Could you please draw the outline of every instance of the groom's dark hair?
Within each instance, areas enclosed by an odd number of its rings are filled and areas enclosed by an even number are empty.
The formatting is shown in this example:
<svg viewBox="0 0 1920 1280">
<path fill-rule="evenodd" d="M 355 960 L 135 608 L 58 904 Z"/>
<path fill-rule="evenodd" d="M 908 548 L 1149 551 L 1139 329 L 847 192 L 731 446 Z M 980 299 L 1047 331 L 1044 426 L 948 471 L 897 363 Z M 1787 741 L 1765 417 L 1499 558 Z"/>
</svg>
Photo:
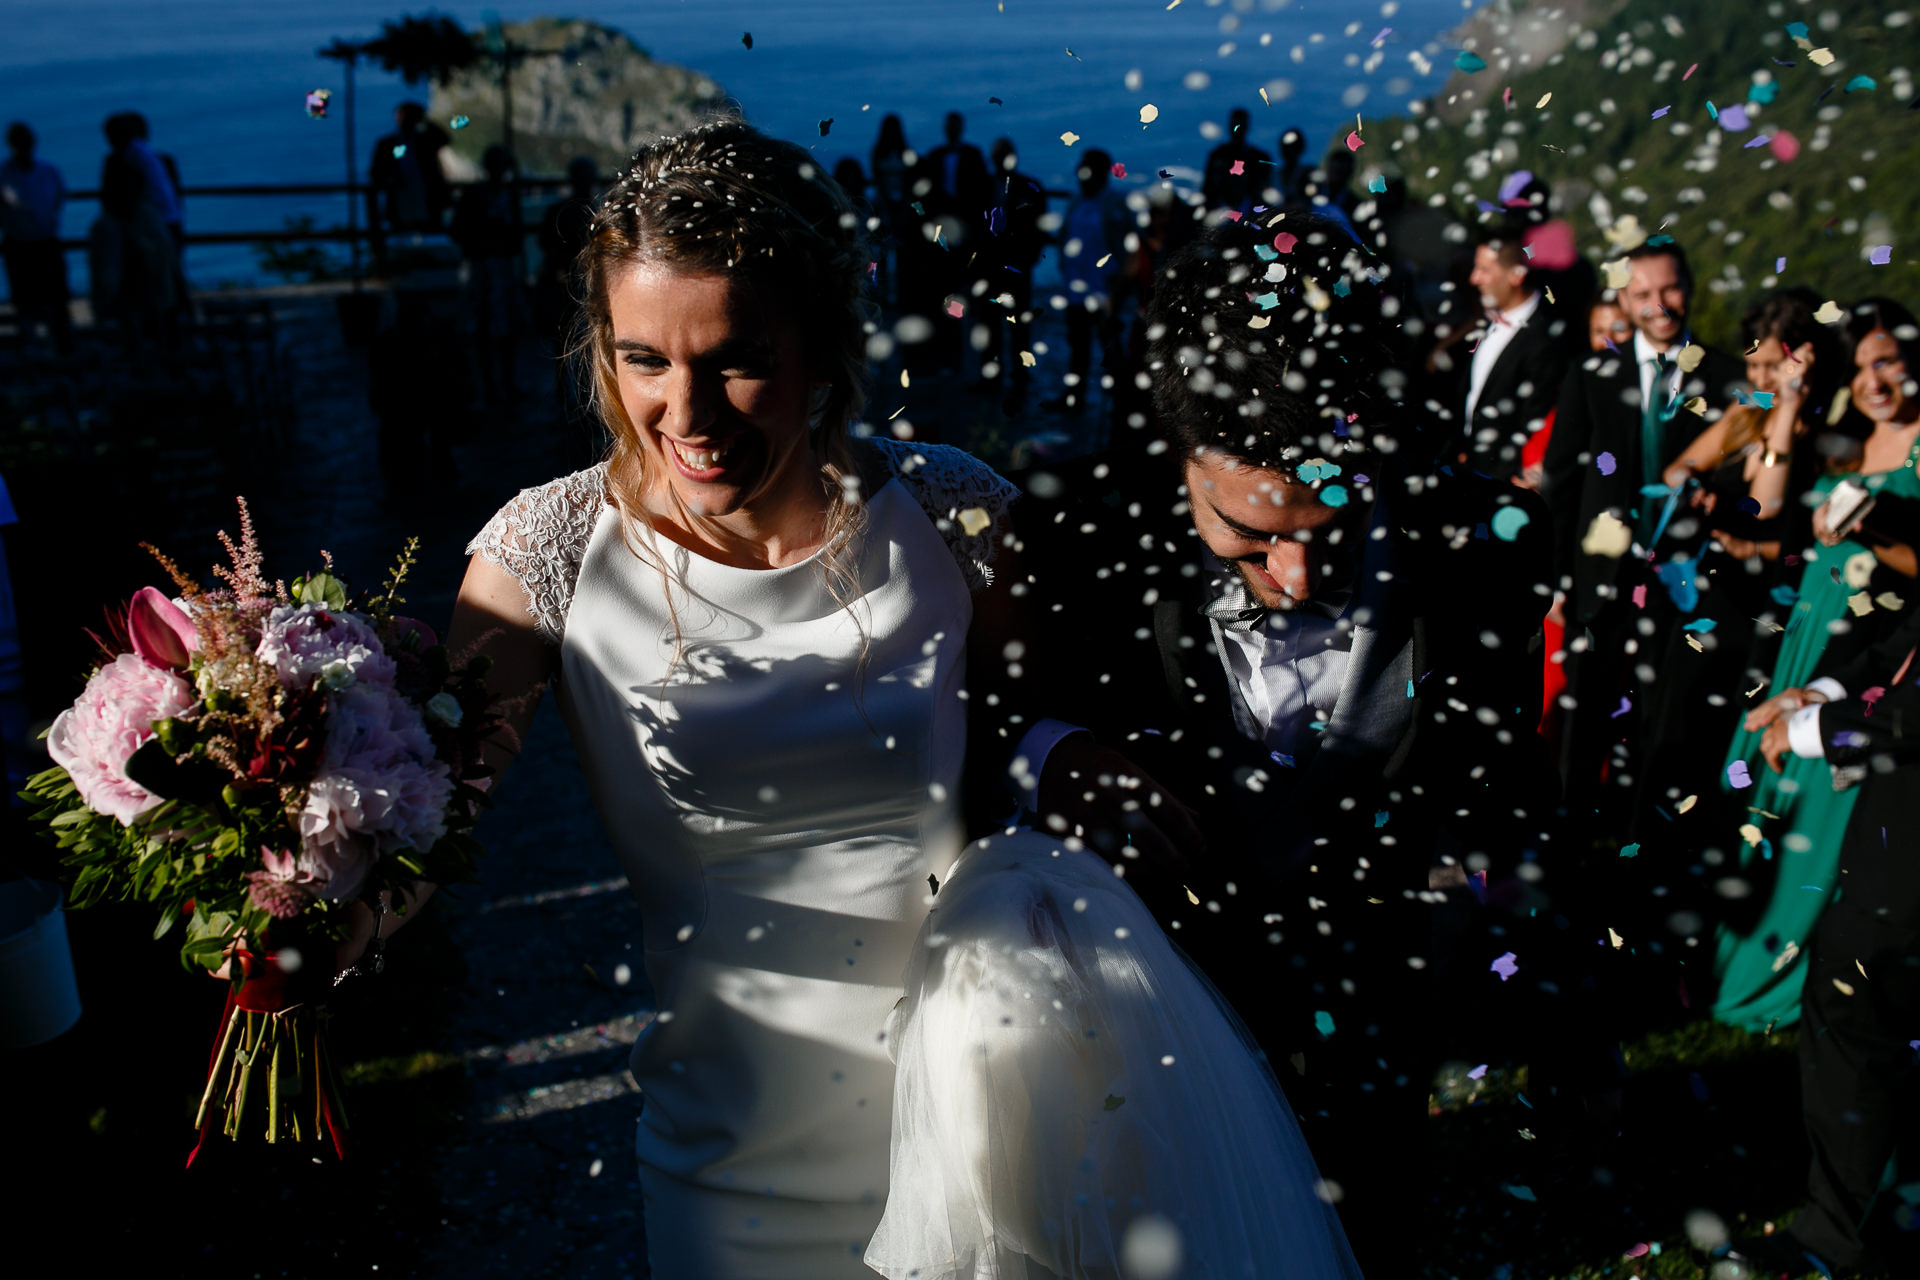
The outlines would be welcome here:
<svg viewBox="0 0 1920 1280">
<path fill-rule="evenodd" d="M 1222 453 L 1256 467 L 1290 473 L 1311 459 L 1390 451 L 1399 445 L 1397 423 L 1406 378 L 1394 365 L 1384 335 L 1397 299 L 1382 299 L 1386 266 L 1359 244 L 1344 225 L 1312 213 L 1259 211 L 1241 219 L 1218 222 L 1173 256 L 1160 274 L 1147 318 L 1148 358 L 1153 400 L 1161 431 L 1181 459 L 1202 451 Z"/>
</svg>

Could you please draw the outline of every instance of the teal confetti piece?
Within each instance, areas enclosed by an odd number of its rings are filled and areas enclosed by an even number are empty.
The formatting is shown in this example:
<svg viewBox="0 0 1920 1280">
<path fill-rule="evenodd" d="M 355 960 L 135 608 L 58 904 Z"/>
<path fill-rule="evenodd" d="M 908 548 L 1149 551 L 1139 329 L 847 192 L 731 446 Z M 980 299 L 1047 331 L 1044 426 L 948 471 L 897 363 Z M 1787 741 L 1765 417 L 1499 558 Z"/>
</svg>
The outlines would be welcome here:
<svg viewBox="0 0 1920 1280">
<path fill-rule="evenodd" d="M 1785 29 L 1789 36 L 1795 39 L 1809 39 L 1809 27 L 1803 22 L 1793 22 L 1785 25 Z"/>
<path fill-rule="evenodd" d="M 1714 630 L 1717 625 L 1717 619 L 1709 618 L 1696 618 L 1684 624 L 1683 630 L 1698 633 L 1705 633 Z"/>
<path fill-rule="evenodd" d="M 1320 501 L 1325 505 L 1332 507 L 1342 507 L 1348 504 L 1349 495 L 1344 486 L 1336 485 L 1328 485 L 1319 492 Z"/>
<path fill-rule="evenodd" d="M 1256 255 L 1263 261 L 1274 261 L 1280 256 L 1277 251 L 1263 243 L 1255 246 Z"/>
<path fill-rule="evenodd" d="M 1502 508 L 1493 515 L 1491 522 L 1492 532 L 1497 539 L 1509 542 L 1513 541 L 1530 522 L 1529 514 L 1518 507 L 1510 505 Z"/>
<path fill-rule="evenodd" d="M 1263 310 L 1272 309 L 1278 305 L 1277 292 L 1271 292 L 1255 295 L 1251 300 Z"/>
<path fill-rule="evenodd" d="M 1390 811 L 1376 811 L 1374 818 L 1374 828 L 1378 829 L 1385 826 L 1390 817 Z"/>
<path fill-rule="evenodd" d="M 1464 50 L 1454 59 L 1454 65 L 1460 70 L 1471 75 L 1487 67 L 1485 59 L 1470 51 Z"/>
<path fill-rule="evenodd" d="M 1537 1203 L 1536 1195 L 1529 1187 L 1519 1184 L 1502 1184 L 1502 1190 L 1517 1199 L 1530 1203 Z"/>
<path fill-rule="evenodd" d="M 1765 105 L 1771 104 L 1777 97 L 1779 88 L 1778 81 L 1769 80 L 1762 83 L 1756 83 L 1749 89 L 1748 100 L 1752 104 Z"/>
<path fill-rule="evenodd" d="M 466 128 L 471 122 L 469 117 L 465 115 L 455 115 L 450 122 L 451 128 L 456 131 Z"/>
<path fill-rule="evenodd" d="M 1345 297 L 1350 295 L 1351 291 L 1351 287 L 1347 280 L 1343 277 L 1333 285 L 1332 291 L 1336 296 Z"/>
<path fill-rule="evenodd" d="M 1640 843 L 1636 842 L 1621 846 L 1619 852 L 1619 856 L 1623 858 L 1631 858 L 1636 857 L 1640 851 L 1641 847 Z"/>
<path fill-rule="evenodd" d="M 1719 112 L 1715 104 L 1710 99 L 1706 103 L 1706 109 L 1710 117 L 1717 121 L 1719 117 Z"/>
<path fill-rule="evenodd" d="M 1386 181 L 1383 175 L 1376 174 L 1369 180 L 1368 189 L 1371 193 L 1381 194 L 1386 192 Z M 1858 77 L 1858 79 L 1865 79 L 1865 77 Z M 1871 87 L 1871 81 L 1868 86 Z"/>
<path fill-rule="evenodd" d="M 1320 1010 L 1315 1013 L 1314 1018 L 1316 1029 L 1322 1037 L 1330 1037 L 1335 1031 L 1334 1021 L 1329 1011 Z"/>
<path fill-rule="evenodd" d="M 1414 681 L 1410 680 L 1407 683 L 1407 697 L 1412 700 L 1416 695 Z"/>
<path fill-rule="evenodd" d="M 1850 94 L 1857 91 L 1871 91 L 1877 89 L 1877 82 L 1873 77 L 1862 74 L 1853 77 L 1845 84 L 1843 92 Z"/>
</svg>

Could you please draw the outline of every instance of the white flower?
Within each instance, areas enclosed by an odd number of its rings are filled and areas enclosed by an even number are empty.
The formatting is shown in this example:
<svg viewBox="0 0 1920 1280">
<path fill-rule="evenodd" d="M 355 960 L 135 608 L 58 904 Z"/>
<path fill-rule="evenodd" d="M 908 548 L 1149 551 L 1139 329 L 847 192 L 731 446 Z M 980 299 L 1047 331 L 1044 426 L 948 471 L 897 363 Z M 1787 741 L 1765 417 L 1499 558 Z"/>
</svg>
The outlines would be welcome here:
<svg viewBox="0 0 1920 1280">
<path fill-rule="evenodd" d="M 458 728 L 463 721 L 464 713 L 459 701 L 450 693 L 443 692 L 436 695 L 426 703 L 425 710 L 428 717 L 450 728 Z"/>
</svg>

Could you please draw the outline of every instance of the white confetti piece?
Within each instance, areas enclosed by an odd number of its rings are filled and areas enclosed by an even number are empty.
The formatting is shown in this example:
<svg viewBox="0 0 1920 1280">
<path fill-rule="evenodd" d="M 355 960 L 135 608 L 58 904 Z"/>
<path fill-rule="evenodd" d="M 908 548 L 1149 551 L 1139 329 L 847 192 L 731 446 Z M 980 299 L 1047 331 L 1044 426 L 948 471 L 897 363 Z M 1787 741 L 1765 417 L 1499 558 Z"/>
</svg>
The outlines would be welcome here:
<svg viewBox="0 0 1920 1280">
<path fill-rule="evenodd" d="M 958 515 L 958 520 L 967 536 L 975 536 L 990 526 L 993 520 L 983 508 L 976 507 L 960 511 Z"/>
<path fill-rule="evenodd" d="M 1069 130 L 1060 134 L 1060 139 L 1064 145 L 1071 147 L 1079 141 L 1080 135 Z"/>
<path fill-rule="evenodd" d="M 1823 47 L 1811 50 L 1808 54 L 1808 60 L 1817 66 L 1823 67 L 1829 65 L 1835 61 L 1835 57 L 1830 48 Z"/>
<path fill-rule="evenodd" d="M 1535 109 L 1541 109 L 1548 105 L 1554 95 L 1550 91 L 1542 95 L 1535 104 Z"/>
<path fill-rule="evenodd" d="M 1143 125 L 1149 124 L 1158 118 L 1159 110 L 1154 104 L 1149 103 L 1140 107 L 1139 118 Z"/>
<path fill-rule="evenodd" d="M 1676 359 L 1676 363 L 1682 371 L 1690 373 L 1699 367 L 1706 353 L 1704 347 L 1694 343 L 1688 343 L 1680 352 Z"/>
<path fill-rule="evenodd" d="M 1630 549 L 1632 535 L 1630 529 L 1617 517 L 1608 512 L 1601 512 L 1594 520 L 1582 540 L 1581 546 L 1583 553 L 1617 559 Z"/>
<path fill-rule="evenodd" d="M 1833 300 L 1828 300 L 1817 309 L 1814 315 L 1815 320 L 1823 324 L 1833 324 L 1842 320 L 1845 314 L 1844 310 Z"/>
</svg>

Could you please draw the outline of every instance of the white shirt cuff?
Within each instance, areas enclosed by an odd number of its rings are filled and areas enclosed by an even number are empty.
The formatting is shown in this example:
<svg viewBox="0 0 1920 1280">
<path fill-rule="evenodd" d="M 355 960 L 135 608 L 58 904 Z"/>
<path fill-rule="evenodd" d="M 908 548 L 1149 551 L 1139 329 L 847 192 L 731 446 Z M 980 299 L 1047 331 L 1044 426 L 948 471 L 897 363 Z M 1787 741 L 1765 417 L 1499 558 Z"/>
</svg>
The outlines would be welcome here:
<svg viewBox="0 0 1920 1280">
<path fill-rule="evenodd" d="M 1806 687 L 1809 691 L 1822 694 L 1827 701 L 1841 701 L 1848 698 L 1847 690 L 1834 677 L 1821 677 L 1810 682 Z"/>
<path fill-rule="evenodd" d="M 1037 790 L 1048 754 L 1059 741 L 1074 734 L 1090 731 L 1081 726 L 1050 718 L 1041 718 L 1034 723 L 1019 742 L 1009 773 L 1016 785 L 1022 803 L 1027 809 L 1037 812 Z"/>
<path fill-rule="evenodd" d="M 1793 713 L 1788 722 L 1788 736 L 1790 749 L 1798 757 L 1810 759 L 1824 759 L 1824 743 L 1820 728 L 1819 717 L 1822 704 L 1812 704 L 1803 707 Z"/>
</svg>

